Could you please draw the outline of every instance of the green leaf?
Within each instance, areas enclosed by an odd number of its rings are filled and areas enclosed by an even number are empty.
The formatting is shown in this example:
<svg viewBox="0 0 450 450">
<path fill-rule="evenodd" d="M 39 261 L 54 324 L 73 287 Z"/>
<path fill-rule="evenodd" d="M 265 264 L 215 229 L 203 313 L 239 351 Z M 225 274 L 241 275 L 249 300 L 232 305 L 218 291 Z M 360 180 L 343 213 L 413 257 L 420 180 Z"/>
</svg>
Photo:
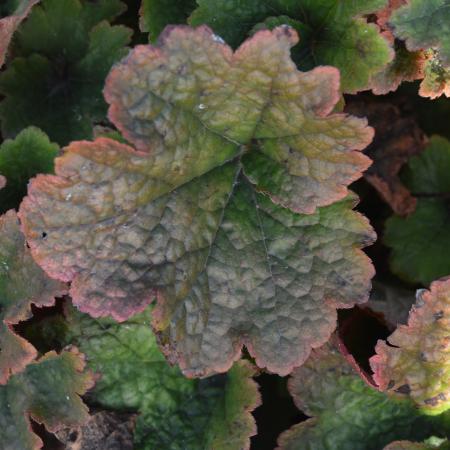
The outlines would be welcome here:
<svg viewBox="0 0 450 450">
<path fill-rule="evenodd" d="M 386 5 L 386 0 L 357 1 L 327 0 L 269 0 L 262 2 L 258 0 L 197 0 L 199 6 L 192 14 L 189 21 L 191 25 L 207 24 L 228 43 L 237 48 L 252 31 L 267 28 L 271 29 L 284 23 L 296 28 L 300 36 L 300 43 L 294 47 L 292 52 L 293 58 L 301 70 L 308 70 L 321 65 L 335 65 L 341 72 L 342 91 L 352 93 L 369 88 L 370 77 L 381 71 L 394 56 L 387 41 L 379 34 L 377 26 L 368 23 L 362 16 L 374 12 Z"/>
<path fill-rule="evenodd" d="M 450 169 L 450 144 L 446 139 L 436 136 L 431 138 L 429 146 L 421 155 L 411 158 L 408 165 L 408 170 L 404 178 L 405 186 L 418 198 L 416 211 L 406 218 L 394 216 L 387 220 L 384 241 L 392 250 L 390 262 L 393 271 L 406 280 L 427 285 L 433 280 L 450 274 L 450 260 L 443 249 L 450 248 L 450 213 L 448 205 L 448 195 L 450 191 L 450 179 L 447 174 Z"/>
<path fill-rule="evenodd" d="M 0 68 L 4 64 L 8 49 L 13 35 L 20 24 L 27 16 L 30 12 L 32 7 L 41 0 L 26 0 L 8 1 L 8 0 L 0 5 Z"/>
<path fill-rule="evenodd" d="M 155 41 L 159 35 L 167 25 L 174 24 L 186 23 L 187 19 L 196 6 L 196 0 L 173 0 L 169 2 L 165 0 L 142 0 L 140 12 L 140 29 L 145 32 L 149 32 L 150 41 Z"/>
<path fill-rule="evenodd" d="M 427 49 L 431 48 L 435 49 L 444 65 L 450 65 L 450 0 L 410 0 L 408 4 L 395 11 L 391 18 L 391 23 L 394 27 L 394 32 L 395 36 L 406 41 L 407 47 L 411 50 Z"/>
<path fill-rule="evenodd" d="M 30 179 L 40 173 L 52 173 L 54 170 L 54 159 L 57 155 L 59 150 L 57 145 L 51 143 L 45 133 L 33 127 L 24 130 L 13 140 L 5 140 L 0 147 L 0 175 L 3 175 L 7 181 L 6 187 L 0 193 L 0 213 L 5 213 L 8 209 L 18 208 L 22 198 L 26 195 L 27 185 Z"/>
<path fill-rule="evenodd" d="M 450 443 L 446 439 L 442 439 L 434 437 L 427 439 L 424 443 L 405 441 L 397 441 L 390 444 L 383 449 L 386 450 L 431 450 L 435 449 L 440 450 L 450 450 Z"/>
<path fill-rule="evenodd" d="M 449 357 L 450 349 L 449 333 L 450 329 L 450 279 L 442 279 L 431 284 L 430 291 L 422 290 L 418 291 L 416 303 L 410 313 L 408 324 L 399 326 L 393 334 L 389 337 L 387 342 L 379 341 L 376 347 L 376 356 L 371 358 L 371 365 L 374 372 L 374 379 L 382 390 L 398 391 L 400 395 L 407 395 L 413 399 L 421 409 L 430 414 L 438 414 L 450 408 L 450 361 Z"/>
<path fill-rule="evenodd" d="M 38 306 L 49 306 L 53 304 L 56 296 L 61 296 L 68 290 L 62 283 L 50 279 L 34 261 L 31 256 L 19 227 L 17 216 L 12 210 L 0 217 L 0 353 L 0 384 L 4 384 L 7 380 L 11 373 L 16 373 L 22 370 L 31 361 L 36 358 L 36 351 L 32 345 L 14 332 L 13 325 L 25 320 L 31 317 L 31 304 Z"/>
<path fill-rule="evenodd" d="M 130 40 L 131 31 L 125 27 L 109 25 L 104 19 L 111 19 L 123 10 L 123 4 L 117 0 L 91 3 L 85 0 L 43 0 L 33 11 L 28 19 L 19 29 L 14 48 L 15 58 L 0 77 L 0 92 L 6 97 L 0 104 L 0 116 L 4 136 L 12 137 L 29 125 L 37 126 L 47 133 L 51 140 L 63 145 L 73 140 L 92 137 L 92 128 L 94 123 L 105 119 L 106 107 L 102 94 L 105 78 L 113 63 L 126 54 L 125 46 Z"/>
<path fill-rule="evenodd" d="M 408 399 L 396 399 L 378 391 L 366 383 L 336 347 L 334 340 L 320 348 L 313 350 L 308 360 L 302 367 L 295 369 L 289 382 L 289 387 L 297 406 L 311 418 L 294 426 L 279 437 L 279 450 L 332 450 L 336 449 L 349 450 L 377 450 L 396 439 L 423 439 L 430 434 L 431 422 L 419 413 Z"/>
<path fill-rule="evenodd" d="M 76 306 L 96 317 L 109 315 L 121 321 L 144 309 L 157 293 L 159 299 L 153 324 L 168 357 L 178 360 L 184 372 L 192 377 L 229 369 L 245 344 L 260 366 L 284 375 L 305 360 L 311 348 L 323 344 L 336 326 L 336 308 L 366 301 L 373 269 L 360 248 L 372 242 L 374 235 L 366 219 L 352 211 L 356 199 L 351 195 L 335 204 L 348 193 L 346 186 L 368 165 L 368 158 L 353 149 L 362 149 L 373 135 L 365 121 L 342 114 L 328 114 L 338 99 L 337 72 L 331 68 L 319 68 L 307 73 L 298 72 L 289 58 L 289 48 L 295 41 L 295 32 L 284 27 L 258 33 L 234 54 L 205 27 L 194 29 L 173 27 L 163 39 L 161 47 L 139 46 L 110 74 L 106 90 L 112 121 L 140 151 L 110 139 L 73 143 L 56 163 L 56 177 L 38 176 L 33 182 L 21 208 L 21 219 L 35 259 L 54 278 L 72 282 L 71 293 Z"/>
<path fill-rule="evenodd" d="M 0 443 L 2 450 L 39 450 L 43 444 L 40 438 L 31 431 L 30 422 L 31 417 L 36 422 L 44 424 L 48 431 L 55 432 L 66 426 L 79 426 L 88 419 L 88 410 L 79 396 L 84 394 L 93 384 L 92 376 L 88 373 L 83 371 L 85 363 L 77 352 L 64 352 L 59 355 L 51 351 L 35 362 L 28 365 L 22 373 L 12 376 L 6 386 L 0 386 Z"/>
<path fill-rule="evenodd" d="M 19 5 L 19 0 L 4 0 L 0 5 L 0 19 L 1 19 L 14 14 Z"/>
<path fill-rule="evenodd" d="M 255 372 L 251 365 L 244 361 L 236 363 L 228 373 L 201 380 L 186 379 L 177 368 L 169 366 L 159 349 L 150 326 L 151 313 L 149 309 L 121 324 L 108 319 L 95 320 L 69 307 L 65 309 L 66 327 L 65 343 L 76 344 L 87 357 L 89 367 L 101 376 L 90 396 L 98 404 L 109 409 L 139 412 L 135 433 L 135 450 L 163 449 L 168 450 L 188 450 L 209 449 L 220 450 L 249 449 L 249 438 L 257 431 L 251 412 L 260 402 L 256 383 L 251 379 Z"/>
</svg>

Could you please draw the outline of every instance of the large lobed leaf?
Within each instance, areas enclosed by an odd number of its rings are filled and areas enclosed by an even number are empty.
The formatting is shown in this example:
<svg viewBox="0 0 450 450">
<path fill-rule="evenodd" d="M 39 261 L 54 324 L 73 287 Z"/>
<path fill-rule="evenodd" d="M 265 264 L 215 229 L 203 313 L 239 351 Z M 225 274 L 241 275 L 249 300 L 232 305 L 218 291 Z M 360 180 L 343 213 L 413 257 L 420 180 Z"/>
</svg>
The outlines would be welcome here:
<svg viewBox="0 0 450 450">
<path fill-rule="evenodd" d="M 295 369 L 289 382 L 289 389 L 297 406 L 311 418 L 294 426 L 279 437 L 279 450 L 377 450 L 396 439 L 423 439 L 429 435 L 432 425 L 426 417 L 422 417 L 409 399 L 396 399 L 378 391 L 364 381 L 354 368 L 356 364 L 349 355 L 345 356 L 338 350 L 336 341 L 332 339 L 329 343 L 318 349 L 313 350 L 308 360 L 302 367 Z"/>
<path fill-rule="evenodd" d="M 393 57 L 393 53 L 388 43 L 379 33 L 378 27 L 374 24 L 368 24 L 363 16 L 381 9 L 388 0 L 353 1 L 341 0 L 219 0 L 197 0 L 198 6 L 189 19 L 191 25 L 207 24 L 219 35 L 234 47 L 242 43 L 249 34 L 258 29 L 285 24 L 292 26 L 300 33 L 300 43 L 293 48 L 293 58 L 301 70 L 309 70 L 316 66 L 325 65 L 336 66 L 340 71 L 342 79 L 342 91 L 347 92 L 356 92 L 370 87 L 370 78 L 386 66 Z"/>
<path fill-rule="evenodd" d="M 409 216 L 405 218 L 393 216 L 386 221 L 385 242 L 392 250 L 390 261 L 392 271 L 408 281 L 428 285 L 431 281 L 450 274 L 450 260 L 444 249 L 450 248 L 450 213 L 448 205 L 448 195 L 450 191 L 450 179 L 448 175 L 450 168 L 450 143 L 444 138 L 433 136 L 428 146 L 420 155 L 411 158 L 403 178 L 406 186 L 418 200 L 416 210 Z"/>
<path fill-rule="evenodd" d="M 139 46 L 109 75 L 105 98 L 111 103 L 110 118 L 139 151 L 107 138 L 70 144 L 64 156 L 56 160 L 56 176 L 40 176 L 33 181 L 19 213 L 34 257 L 51 276 L 72 283 L 71 292 L 75 304 L 95 317 L 109 315 L 121 321 L 144 309 L 157 291 L 159 298 L 153 325 L 169 358 L 179 360 L 184 373 L 193 376 L 229 369 L 245 343 L 259 365 L 284 375 L 306 358 L 311 348 L 323 344 L 336 325 L 336 307 L 348 307 L 366 300 L 373 268 L 359 248 L 372 242 L 374 235 L 366 219 L 351 210 L 355 202 L 352 196 L 330 205 L 348 194 L 346 184 L 359 177 L 370 161 L 358 151 L 370 141 L 373 133 L 364 120 L 330 112 L 338 98 L 338 71 L 323 67 L 302 74 L 289 58 L 289 49 L 297 40 L 294 30 L 284 27 L 258 33 L 234 54 L 205 27 L 196 28 L 181 27 L 168 29 L 159 47 Z"/>
<path fill-rule="evenodd" d="M 30 179 L 40 173 L 52 173 L 54 169 L 54 164 L 53 162 L 59 151 L 58 146 L 50 142 L 46 134 L 34 127 L 29 127 L 18 134 L 14 140 L 6 140 L 0 146 L 0 175 L 6 179 L 7 183 L 2 191 L 0 191 L 0 213 L 4 213 L 10 209 L 18 209 L 22 198 L 26 195 L 27 189 L 27 185 Z"/>
<path fill-rule="evenodd" d="M 17 31 L 14 43 L 14 58 L 0 77 L 0 93 L 5 97 L 0 104 L 0 117 L 2 125 L 2 134 L 6 137 L 13 137 L 24 128 L 31 125 L 37 126 L 49 135 L 50 139 L 64 145 L 75 139 L 91 138 L 93 124 L 105 119 L 107 107 L 102 97 L 102 91 L 106 77 L 113 63 L 126 54 L 126 48 L 131 36 L 131 30 L 121 26 L 112 26 L 107 22 L 124 11 L 124 4 L 117 0 L 102 0 L 94 2 L 86 0 L 43 0 L 33 10 L 28 18 Z"/>
<path fill-rule="evenodd" d="M 37 356 L 35 348 L 28 342 L 14 332 L 13 325 L 30 317 L 32 303 L 38 306 L 49 306 L 53 304 L 56 296 L 62 296 L 68 289 L 63 283 L 50 279 L 40 267 L 34 262 L 20 229 L 17 217 L 12 210 L 4 215 L 0 217 L 0 351 L 0 384 L 4 384 L 12 373 L 20 372 L 30 362 Z"/>
<path fill-rule="evenodd" d="M 58 355 L 54 352 L 49 352 L 37 361 L 29 364 L 21 374 L 13 375 L 5 386 L 0 386 L 0 447 L 4 450 L 39 450 L 43 444 L 40 438 L 31 431 L 30 419 L 42 424 L 51 432 L 55 432 L 65 426 L 77 426 L 82 424 L 88 419 L 88 410 L 79 396 L 84 394 L 93 384 L 92 375 L 84 370 L 85 362 L 76 351 L 69 352 L 65 351 Z"/>
<path fill-rule="evenodd" d="M 407 325 L 402 325 L 388 338 L 388 342 L 379 341 L 376 347 L 376 356 L 372 357 L 371 364 L 374 374 L 374 378 L 381 390 L 397 391 L 401 395 L 408 395 L 413 398 L 420 408 L 432 414 L 437 414 L 450 408 L 450 365 L 449 361 L 450 343 L 449 338 L 450 324 L 449 320 L 450 302 L 450 279 L 446 278 L 432 283 L 429 291 L 425 290 L 418 291 L 416 304 L 411 311 Z"/>
<path fill-rule="evenodd" d="M 27 16 L 30 12 L 32 7 L 41 0 L 20 0 L 16 6 L 14 13 L 5 17 L 0 14 L 0 68 L 4 64 L 8 49 L 13 35 L 20 24 Z"/>
</svg>

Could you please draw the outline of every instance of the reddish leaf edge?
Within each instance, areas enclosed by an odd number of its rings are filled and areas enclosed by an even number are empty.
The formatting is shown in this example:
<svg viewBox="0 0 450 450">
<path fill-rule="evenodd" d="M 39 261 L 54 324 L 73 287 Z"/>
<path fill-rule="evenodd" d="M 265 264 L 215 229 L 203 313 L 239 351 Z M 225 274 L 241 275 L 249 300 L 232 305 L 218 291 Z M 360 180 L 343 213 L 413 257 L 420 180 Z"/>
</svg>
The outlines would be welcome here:
<svg viewBox="0 0 450 450">
<path fill-rule="evenodd" d="M 19 218 L 21 230 L 25 237 L 32 234 L 32 229 L 27 227 L 25 220 L 22 220 L 22 216 L 28 205 L 33 203 L 33 195 L 36 190 L 39 191 L 39 187 L 46 184 L 64 186 L 66 179 L 70 177 L 65 168 L 71 165 L 66 163 L 72 158 L 76 158 L 78 146 L 89 146 L 94 144 L 107 146 L 111 142 L 122 151 L 134 155 L 147 157 L 148 153 L 136 150 L 129 145 L 121 143 L 106 137 L 100 137 L 92 141 L 85 140 L 72 142 L 62 150 L 62 155 L 55 158 L 54 162 L 55 166 L 55 175 L 49 174 L 39 174 L 35 177 L 31 179 L 29 183 L 27 196 L 23 199 L 17 214 Z M 83 299 L 79 292 L 82 280 L 77 277 L 77 272 L 58 272 L 58 276 L 55 276 L 55 268 L 51 263 L 45 264 L 40 257 L 37 247 L 31 240 L 27 241 L 32 257 L 50 278 L 71 284 L 69 289 L 63 293 L 71 296 L 72 302 L 81 312 L 89 314 L 92 318 L 98 318 L 108 316 L 120 323 L 125 321 L 134 315 L 143 312 L 148 305 L 156 298 L 156 290 L 149 290 L 148 296 L 143 299 L 141 303 L 130 308 L 125 304 L 120 312 L 114 311 L 100 312 L 83 303 Z"/>
<path fill-rule="evenodd" d="M 61 297 L 67 294 L 69 290 L 68 285 L 41 298 L 33 298 L 27 299 L 27 306 L 21 310 L 17 311 L 15 315 L 8 315 L 3 319 L 3 323 L 7 327 L 8 331 L 17 341 L 24 353 L 22 359 L 16 359 L 14 365 L 10 367 L 8 372 L 0 372 L 0 386 L 6 384 L 10 376 L 22 372 L 28 364 L 32 363 L 36 359 L 38 355 L 36 348 L 31 343 L 15 332 L 14 326 L 33 317 L 31 306 L 34 305 L 38 308 L 46 307 L 50 307 L 54 305 L 57 297 Z M 15 210 L 10 210 L 0 217 L 0 222 L 8 219 L 11 215 L 14 220 L 17 220 L 17 214 Z M 2 178 L 6 181 L 5 177 L 0 177 L 0 184 Z"/>
<path fill-rule="evenodd" d="M 30 363 L 33 364 L 38 364 L 55 357 L 63 353 L 70 354 L 74 363 L 74 368 L 77 373 L 85 375 L 82 384 L 76 393 L 80 399 L 84 417 L 82 417 L 78 425 L 81 426 L 85 424 L 89 417 L 89 409 L 81 399 L 81 395 L 85 394 L 89 390 L 93 388 L 95 384 L 95 375 L 89 370 L 85 371 L 87 363 L 85 355 L 80 352 L 78 348 L 74 346 L 70 346 L 59 354 L 55 351 L 50 351 L 43 355 L 37 360 Z M 32 428 L 31 420 L 40 425 L 43 425 L 50 433 L 55 433 L 65 428 L 67 426 L 62 422 L 53 427 L 45 425 L 43 420 L 41 420 L 34 414 L 29 411 L 24 411 L 25 418 L 28 424 L 28 429 L 34 440 L 33 445 L 30 450 L 40 450 L 44 447 L 44 443 L 39 436 L 35 434 Z"/>
<path fill-rule="evenodd" d="M 137 53 L 145 53 L 150 52 L 155 59 L 164 58 L 164 46 L 173 33 L 181 33 L 187 36 L 192 33 L 202 35 L 205 40 L 213 41 L 216 48 L 230 63 L 249 47 L 259 40 L 264 40 L 273 35 L 286 39 L 291 47 L 295 46 L 300 40 L 298 33 L 291 26 L 283 25 L 270 30 L 260 30 L 245 41 L 234 51 L 229 45 L 217 38 L 216 34 L 206 25 L 201 25 L 197 27 L 191 27 L 187 25 L 168 25 L 161 33 L 156 44 L 136 45 L 125 58 L 115 64 L 107 78 L 103 92 L 105 99 L 109 105 L 108 118 L 119 130 L 125 139 L 132 143 L 137 149 L 146 152 L 152 152 L 149 143 L 144 140 L 136 141 L 121 123 L 121 108 L 114 103 L 114 95 L 112 89 L 115 80 L 119 75 L 122 65 L 126 64 L 128 59 Z M 329 115 L 340 100 L 340 71 L 334 66 L 317 66 L 310 71 L 304 72 L 297 69 L 298 73 L 310 73 L 314 72 L 320 75 L 328 75 L 329 79 L 327 95 L 319 99 L 313 110 L 317 116 L 324 117 Z M 375 132 L 371 127 L 367 127 L 366 141 L 361 141 L 361 145 L 357 146 L 354 150 L 363 150 L 372 140 Z M 363 155 L 369 165 L 365 168 L 370 166 L 370 159 Z M 342 115 L 342 113 L 336 113 L 332 115 Z"/>
<path fill-rule="evenodd" d="M 385 365 L 385 357 L 383 347 L 385 344 L 391 347 L 397 347 L 389 342 L 389 336 L 386 341 L 382 340 L 378 340 L 375 350 L 376 354 L 370 358 L 369 362 L 373 373 L 373 378 L 376 385 L 380 391 L 388 391 L 390 380 L 383 376 L 383 368 Z M 450 288 L 450 276 L 447 276 L 435 281 L 431 283 L 429 289 L 421 289 L 416 292 L 420 295 L 420 301 L 422 305 L 432 302 L 434 293 L 444 289 L 449 290 Z M 407 329 L 412 325 L 415 318 L 416 310 L 422 306 L 419 305 L 413 305 L 410 311 L 407 325 L 399 325 L 396 330 Z"/>
<path fill-rule="evenodd" d="M 51 275 L 53 271 L 53 266 L 42 262 L 36 245 L 31 240 L 29 243 L 31 254 L 41 267 L 51 278 L 66 282 L 72 282 L 69 291 L 74 305 L 82 312 L 86 313 L 95 318 L 109 316 L 118 322 L 124 322 L 132 316 L 141 312 L 156 299 L 156 306 L 153 312 L 152 326 L 157 337 L 158 333 L 161 307 L 164 301 L 162 294 L 155 289 L 150 289 L 148 295 L 139 305 L 128 308 L 124 307 L 120 312 L 112 311 L 102 312 L 90 307 L 88 303 L 84 303 L 79 291 L 78 284 L 83 282 L 78 278 L 76 273 L 67 272 L 57 277 Z M 255 351 L 250 340 L 240 336 L 239 348 L 226 365 L 212 367 L 212 370 L 217 373 L 227 372 L 241 357 L 244 345 L 259 367 L 267 368 L 268 371 L 285 376 L 304 363 L 309 356 L 309 353 L 304 357 L 281 370 L 277 368 L 272 371 L 268 367 L 268 362 Z M 28 196 L 23 199 L 18 215 L 20 219 L 28 204 L 32 202 L 34 190 L 38 190 L 39 185 L 48 183 L 53 184 L 64 185 L 66 175 L 57 175 L 40 174 L 31 180 L 28 189 Z M 376 273 L 372 262 L 363 251 L 362 248 L 371 244 L 376 238 L 376 234 L 370 225 L 368 218 L 355 210 L 354 213 L 371 231 L 370 239 L 359 248 L 354 245 L 355 258 L 359 259 L 361 265 L 366 267 L 366 279 L 372 279 Z M 173 347 L 163 343 L 160 340 L 159 344 L 168 361 L 172 364 L 179 364 L 185 376 L 194 378 L 207 376 L 206 374 L 186 371 L 187 364 L 182 354 L 178 353 Z M 76 141 L 67 146 L 63 155 L 55 159 L 55 173 L 58 174 L 61 168 L 67 166 L 65 160 L 76 156 L 76 151 L 72 152 L 69 150 L 74 149 L 80 144 L 91 145 L 92 141 Z M 347 303 L 339 303 L 332 296 L 323 300 L 335 309 L 353 307 Z M 144 156 L 148 153 L 135 150 L 131 146 L 114 141 L 114 145 L 122 147 L 123 151 Z M 357 305 L 367 302 L 370 292 L 370 287 L 363 298 L 354 300 Z M 320 347 L 331 337 L 330 336 L 313 343 L 311 349 Z M 21 220 L 21 229 L 25 236 L 32 231 L 27 228 L 26 221 Z M 100 142 L 106 145 L 112 140 L 103 136 L 93 141 L 96 143 Z M 355 207 L 359 202 L 355 195 L 351 207 Z M 337 326 L 337 315 L 334 321 Z"/>
</svg>

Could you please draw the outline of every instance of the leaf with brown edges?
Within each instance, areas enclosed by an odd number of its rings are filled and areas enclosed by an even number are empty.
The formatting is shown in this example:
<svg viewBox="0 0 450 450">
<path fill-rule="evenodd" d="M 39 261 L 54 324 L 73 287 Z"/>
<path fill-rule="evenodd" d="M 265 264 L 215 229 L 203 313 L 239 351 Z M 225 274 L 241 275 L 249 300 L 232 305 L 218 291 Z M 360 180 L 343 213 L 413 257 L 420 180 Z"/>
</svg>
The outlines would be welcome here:
<svg viewBox="0 0 450 450">
<path fill-rule="evenodd" d="M 11 374 L 22 371 L 27 364 L 36 358 L 37 352 L 31 344 L 14 332 L 13 325 L 31 317 L 31 304 L 38 306 L 49 306 L 53 304 L 56 296 L 60 296 L 67 292 L 67 288 L 63 283 L 50 279 L 45 273 L 34 261 L 29 250 L 26 245 L 24 237 L 20 230 L 16 212 L 10 211 L 4 215 L 0 217 L 0 364 L 0 384 L 5 384 Z"/>
<path fill-rule="evenodd" d="M 81 355 L 75 349 L 71 352 L 65 351 L 58 355 L 54 352 L 47 353 L 37 361 L 30 364 L 19 374 L 13 375 L 5 386 L 0 386 L 0 443 L 2 450 L 39 450 L 43 445 L 41 439 L 31 431 L 30 419 L 45 426 L 48 431 L 55 432 L 65 427 L 82 425 L 88 418 L 88 410 L 80 398 L 93 384 L 93 378 L 91 373 L 84 371 L 85 363 Z"/>
<path fill-rule="evenodd" d="M 56 176 L 39 176 L 33 181 L 19 213 L 35 260 L 54 278 L 72 282 L 71 293 L 76 306 L 96 317 L 110 315 L 121 321 L 144 309 L 155 295 L 159 296 L 153 324 L 167 357 L 178 362 L 188 376 L 200 376 L 229 369 L 245 344 L 259 365 L 284 375 L 303 362 L 312 348 L 324 343 L 336 326 L 336 307 L 348 308 L 367 299 L 373 267 L 360 249 L 375 239 L 367 220 L 352 210 L 356 201 L 346 188 L 368 165 L 370 160 L 359 152 L 373 136 L 365 121 L 343 114 L 329 114 L 339 97 L 337 70 L 326 66 L 302 74 L 289 57 L 290 47 L 298 40 L 295 32 L 287 26 L 257 33 L 234 53 L 206 28 L 169 27 L 158 46 L 139 46 L 110 73 L 105 93 L 110 106 L 110 119 L 138 149 L 102 137 L 93 142 L 73 142 L 56 162 Z"/>
<path fill-rule="evenodd" d="M 430 290 L 418 290 L 416 302 L 410 313 L 408 324 L 399 326 L 395 332 L 389 337 L 387 342 L 379 341 L 376 347 L 376 355 L 371 358 L 371 365 L 374 372 L 374 379 L 381 390 L 395 392 L 400 396 L 409 396 L 417 403 L 420 408 L 431 414 L 438 414 L 448 409 L 450 405 L 450 340 L 449 336 L 450 326 L 450 278 L 444 278 L 431 284 Z"/>
</svg>

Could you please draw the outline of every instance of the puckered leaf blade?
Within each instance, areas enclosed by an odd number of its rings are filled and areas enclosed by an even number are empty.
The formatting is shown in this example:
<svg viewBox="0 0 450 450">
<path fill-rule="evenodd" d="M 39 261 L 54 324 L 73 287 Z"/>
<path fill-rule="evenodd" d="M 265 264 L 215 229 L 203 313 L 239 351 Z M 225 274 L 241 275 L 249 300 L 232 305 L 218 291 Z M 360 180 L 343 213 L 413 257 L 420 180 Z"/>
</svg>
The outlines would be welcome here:
<svg viewBox="0 0 450 450">
<path fill-rule="evenodd" d="M 201 380 L 191 380 L 184 377 L 177 368 L 168 365 L 158 347 L 150 326 L 151 314 L 150 308 L 120 325 L 109 319 L 94 320 L 70 307 L 66 307 L 62 342 L 77 345 L 87 358 L 89 368 L 102 376 L 90 394 L 92 399 L 102 407 L 138 412 L 134 441 L 136 450 L 151 450 L 157 448 L 172 450 L 195 450 L 201 448 L 220 450 L 249 449 L 249 436 L 257 432 L 251 412 L 260 402 L 257 386 L 251 377 L 255 374 L 255 368 L 245 361 L 237 362 L 228 373 Z M 47 325 L 48 330 L 61 334 L 58 327 Z"/>
<path fill-rule="evenodd" d="M 64 284 L 49 278 L 45 273 L 34 261 L 26 245 L 24 237 L 21 232 L 16 214 L 11 211 L 0 217 L 0 358 L 0 384 L 4 384 L 12 373 L 20 372 L 26 365 L 36 357 L 36 351 L 33 346 L 14 332 L 12 326 L 20 321 L 28 319 L 31 315 L 31 303 L 40 306 L 49 306 L 53 304 L 56 296 L 60 296 L 68 291 Z"/>
<path fill-rule="evenodd" d="M 0 386 L 0 442 L 2 450 L 37 450 L 41 448 L 43 443 L 30 429 L 30 418 L 39 423 L 43 423 L 50 432 L 54 432 L 65 426 L 79 426 L 87 419 L 88 410 L 79 396 L 84 394 L 93 384 L 92 374 L 84 371 L 85 362 L 77 352 L 64 352 L 58 355 L 54 352 L 49 352 L 37 361 L 28 365 L 22 373 L 13 375 L 5 386 Z"/>
<path fill-rule="evenodd" d="M 27 16 L 30 12 L 33 6 L 41 0 L 21 0 L 16 11 L 15 11 L 14 15 L 8 16 L 0 19 L 0 67 L 4 64 L 7 52 L 13 35 L 20 24 Z"/>
<path fill-rule="evenodd" d="M 96 317 L 110 315 L 121 321 L 144 309 L 156 292 L 160 298 L 153 323 L 167 356 L 180 362 L 185 373 L 195 377 L 229 369 L 245 344 L 260 364 L 280 373 L 287 373 L 306 358 L 311 348 L 323 344 L 335 327 L 335 307 L 347 307 L 366 300 L 373 269 L 360 249 L 375 239 L 366 219 L 351 211 L 354 201 L 351 197 L 321 209 L 316 206 L 330 203 L 346 195 L 346 185 L 369 161 L 357 151 L 373 135 L 365 121 L 341 114 L 328 115 L 338 98 L 335 69 L 325 68 L 301 74 L 289 58 L 289 47 L 296 40 L 293 31 L 285 27 L 256 34 L 234 54 L 207 29 L 182 27 L 167 30 L 159 47 L 139 46 L 124 62 L 112 69 L 105 95 L 111 103 L 110 116 L 139 151 L 106 138 L 72 144 L 56 163 L 56 176 L 39 176 L 32 184 L 21 208 L 21 219 L 34 256 L 52 277 L 72 282 L 71 293 L 76 306 Z M 275 192 L 275 182 L 264 188 L 260 161 L 265 151 L 274 160 L 281 152 L 293 185 Z M 317 175 L 324 166 L 329 177 L 340 178 L 341 192 L 334 182 Z M 293 209 L 315 214 L 302 215 L 274 204 L 273 200 Z M 311 176 L 302 177 L 306 164 L 311 164 Z M 265 170 L 269 170 L 270 160 L 265 158 Z M 317 137 L 317 149 L 309 140 Z M 295 147 L 296 139 L 305 142 Z"/>
<path fill-rule="evenodd" d="M 412 403 L 406 399 L 396 400 L 370 386 L 361 378 L 347 358 L 337 348 L 336 341 L 332 340 L 321 348 L 313 350 L 310 357 L 302 367 L 295 369 L 289 382 L 289 389 L 297 406 L 312 418 L 293 426 L 290 430 L 281 434 L 279 441 L 279 450 L 331 450 L 335 449 L 362 450 L 377 450 L 396 439 L 409 438 L 423 439 L 429 435 L 432 428 L 431 423 L 424 417 L 417 413 Z"/>
<path fill-rule="evenodd" d="M 54 169 L 53 159 L 57 156 L 59 150 L 57 145 L 50 142 L 47 136 L 41 131 L 33 127 L 24 130 L 13 140 L 5 140 L 0 147 L 0 175 L 4 176 L 7 182 L 4 188 L 0 193 L 0 213 L 4 213 L 10 209 L 18 209 L 20 203 L 22 199 L 26 194 L 27 186 L 29 180 L 36 175 L 40 173 L 52 173 Z"/>
<path fill-rule="evenodd" d="M 21 206 L 23 223 L 34 256 L 51 276 L 64 281 L 72 280 L 71 292 L 74 302 L 84 311 L 94 316 L 112 315 L 116 320 L 124 320 L 144 308 L 154 298 L 153 289 L 163 283 L 177 283 L 177 289 L 186 290 L 189 283 L 188 277 L 200 271 L 232 188 L 236 168 L 231 165 L 209 172 L 205 176 L 183 185 L 175 191 L 170 191 L 172 179 L 159 179 L 162 173 L 159 167 L 153 164 L 153 159 L 135 151 L 128 146 L 106 138 L 101 138 L 92 143 L 73 143 L 64 156 L 56 160 L 56 172 L 59 177 L 37 176 Z"/>
<path fill-rule="evenodd" d="M 176 169 L 176 163 L 165 159 L 180 159 L 181 167 L 188 171 L 199 161 L 193 159 L 193 153 L 202 150 L 209 158 L 201 158 L 205 170 L 244 151 L 252 144 L 252 139 L 261 141 L 257 155 L 244 162 L 246 173 L 259 188 L 273 196 L 279 202 L 299 212 L 310 213 L 318 206 L 327 205 L 346 196 L 346 186 L 359 177 L 369 164 L 369 159 L 358 152 L 372 140 L 373 132 L 363 120 L 339 114 L 328 115 L 339 99 L 338 72 L 332 68 L 320 68 L 304 73 L 298 71 L 289 56 L 289 49 L 297 40 L 296 32 L 287 27 L 279 27 L 272 32 L 262 30 L 244 44 L 233 54 L 230 48 L 215 38 L 207 27 L 200 27 L 194 30 L 186 27 L 168 29 L 161 39 L 160 47 L 138 46 L 124 62 L 113 69 L 108 79 L 105 95 L 111 105 L 109 115 L 127 139 L 143 151 L 148 151 L 157 157 L 164 150 L 164 162 Z M 276 175 L 268 176 L 267 171 L 276 171 Z M 136 79 L 136 73 L 141 74 L 142 80 Z"/>
<path fill-rule="evenodd" d="M 372 268 L 367 265 L 367 259 L 355 246 L 372 237 L 367 232 L 367 222 L 349 209 L 349 200 L 321 209 L 315 215 L 301 216 L 273 204 L 266 196 L 255 194 L 246 180 L 239 180 L 209 253 L 206 270 L 198 276 L 184 300 L 183 307 L 168 300 L 177 297 L 167 289 L 161 292 L 154 325 L 159 334 L 160 342 L 168 358 L 178 360 L 185 373 L 192 376 L 202 375 L 208 366 L 218 371 L 228 370 L 232 361 L 239 358 L 242 345 L 246 346 L 259 366 L 286 375 L 305 360 L 311 348 L 321 345 L 335 328 L 337 307 L 344 308 L 366 300 L 367 278 L 372 277 Z"/>
<path fill-rule="evenodd" d="M 432 414 L 437 414 L 448 409 L 450 405 L 450 394 L 449 375 L 450 371 L 448 334 L 450 325 L 448 317 L 450 305 L 450 279 L 442 279 L 431 284 L 430 291 L 423 290 L 418 292 L 416 304 L 411 311 L 407 325 L 399 326 L 395 332 L 388 338 L 388 343 L 379 340 L 376 349 L 376 356 L 372 357 L 371 364 L 374 374 L 374 378 L 381 390 L 387 390 L 407 393 L 418 404 L 420 408 Z"/>
</svg>

